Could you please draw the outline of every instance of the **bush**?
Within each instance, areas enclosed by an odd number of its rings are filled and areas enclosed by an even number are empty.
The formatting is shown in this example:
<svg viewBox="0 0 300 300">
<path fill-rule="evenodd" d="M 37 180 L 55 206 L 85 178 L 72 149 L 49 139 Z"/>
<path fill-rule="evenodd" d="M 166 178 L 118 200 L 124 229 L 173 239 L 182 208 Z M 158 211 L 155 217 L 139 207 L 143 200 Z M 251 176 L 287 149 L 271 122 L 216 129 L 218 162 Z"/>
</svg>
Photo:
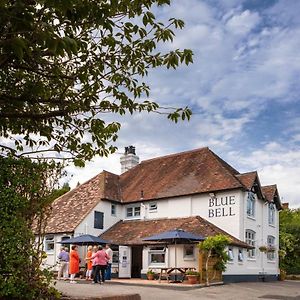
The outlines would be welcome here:
<svg viewBox="0 0 300 300">
<path fill-rule="evenodd" d="M 50 284 L 52 278 L 50 272 L 40 269 L 40 264 L 42 260 L 42 252 L 40 248 L 35 246 L 35 236 L 32 230 L 32 225 L 35 220 L 39 225 L 46 215 L 49 208 L 49 204 L 51 192 L 51 184 L 49 180 L 54 173 L 54 165 L 36 162 L 34 163 L 27 159 L 22 159 L 4 158 L 0 156 L 0 221 L 0 299 L 52 299 L 50 300 L 59 298 L 59 294 Z"/>
</svg>

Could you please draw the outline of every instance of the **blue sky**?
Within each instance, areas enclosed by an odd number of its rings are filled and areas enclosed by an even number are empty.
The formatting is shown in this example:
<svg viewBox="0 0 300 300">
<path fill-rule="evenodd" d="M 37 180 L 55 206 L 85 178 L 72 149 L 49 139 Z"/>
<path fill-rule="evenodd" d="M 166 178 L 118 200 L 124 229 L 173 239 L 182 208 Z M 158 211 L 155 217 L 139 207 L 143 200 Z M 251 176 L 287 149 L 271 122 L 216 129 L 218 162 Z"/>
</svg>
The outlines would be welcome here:
<svg viewBox="0 0 300 300">
<path fill-rule="evenodd" d="M 158 114 L 137 114 L 131 117 L 117 118 L 123 124 L 117 144 L 120 152 L 107 158 L 96 158 L 83 169 L 68 167 L 69 177 L 72 187 L 78 182 L 83 182 L 104 169 L 116 173 L 120 173 L 119 159 L 124 147 L 130 145 L 135 145 L 141 160 L 162 155 L 208 146 L 220 156 L 241 172 L 257 170 L 263 185 L 277 183 L 283 202 L 290 202 L 292 207 L 300 207 L 300 106 L 299 102 L 300 90 L 300 20 L 298 16 L 300 9 L 300 0 L 256 0 L 248 1 L 226 0 L 219 1 L 215 0 L 175 0 L 172 5 L 157 12 L 160 19 L 165 20 L 172 16 L 183 19 L 186 24 L 184 30 L 178 32 L 173 44 L 163 45 L 163 49 L 191 48 L 194 53 L 194 64 L 189 67 L 182 67 L 175 71 L 154 70 L 146 80 L 151 87 L 151 99 L 165 106 L 190 106 L 194 113 L 191 121 L 177 124 L 171 123 Z"/>
</svg>

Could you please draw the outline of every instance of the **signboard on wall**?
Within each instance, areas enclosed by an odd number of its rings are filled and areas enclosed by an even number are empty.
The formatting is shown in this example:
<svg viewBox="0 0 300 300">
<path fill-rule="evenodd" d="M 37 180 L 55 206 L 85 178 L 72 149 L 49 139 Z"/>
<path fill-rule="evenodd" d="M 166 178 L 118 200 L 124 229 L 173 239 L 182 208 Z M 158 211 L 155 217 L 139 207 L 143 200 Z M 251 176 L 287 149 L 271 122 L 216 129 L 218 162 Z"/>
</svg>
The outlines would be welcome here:
<svg viewBox="0 0 300 300">
<path fill-rule="evenodd" d="M 218 197 L 213 197 L 209 198 L 208 203 L 208 216 L 209 218 L 220 217 L 226 217 L 235 216 L 234 207 L 235 203 L 236 204 L 234 195 L 230 196 Z"/>
</svg>

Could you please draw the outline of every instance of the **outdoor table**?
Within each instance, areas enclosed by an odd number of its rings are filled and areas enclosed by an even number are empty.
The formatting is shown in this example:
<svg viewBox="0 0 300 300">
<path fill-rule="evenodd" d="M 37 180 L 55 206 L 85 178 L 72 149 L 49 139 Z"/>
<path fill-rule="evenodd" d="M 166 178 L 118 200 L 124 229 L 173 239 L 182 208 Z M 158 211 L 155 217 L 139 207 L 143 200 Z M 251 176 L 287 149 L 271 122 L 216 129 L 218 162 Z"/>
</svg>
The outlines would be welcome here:
<svg viewBox="0 0 300 300">
<path fill-rule="evenodd" d="M 172 274 L 175 270 L 175 274 L 178 270 L 179 273 L 183 275 L 182 282 L 184 281 L 186 274 L 187 271 L 192 270 L 196 270 L 196 268 L 194 267 L 164 267 L 160 268 L 158 267 L 154 267 L 149 269 L 160 269 L 159 278 L 159 282 L 160 284 L 161 280 L 163 277 L 166 278 L 168 283 L 169 283 L 171 272 Z"/>
</svg>

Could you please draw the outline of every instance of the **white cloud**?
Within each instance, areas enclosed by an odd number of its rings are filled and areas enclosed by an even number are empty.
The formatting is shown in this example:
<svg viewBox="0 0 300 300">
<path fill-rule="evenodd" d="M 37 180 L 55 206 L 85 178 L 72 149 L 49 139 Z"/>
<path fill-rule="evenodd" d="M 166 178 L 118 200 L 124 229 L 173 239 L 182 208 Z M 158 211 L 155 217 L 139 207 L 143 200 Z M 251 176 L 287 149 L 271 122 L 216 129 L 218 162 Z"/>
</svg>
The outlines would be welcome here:
<svg viewBox="0 0 300 300">
<path fill-rule="evenodd" d="M 234 15 L 227 21 L 226 26 L 229 31 L 234 34 L 240 35 L 244 35 L 247 34 L 260 23 L 260 17 L 257 12 L 252 13 L 248 10 L 246 10 L 238 14 Z"/>
<path fill-rule="evenodd" d="M 282 197 L 294 205 L 300 205 L 299 193 L 300 163 L 299 159 L 300 125 L 299 88 L 298 80 L 300 73 L 300 22 L 298 16 L 300 1 L 290 1 L 288 6 L 285 1 L 279 1 L 276 5 L 263 10 L 258 7 L 254 10 L 246 10 L 241 7 L 244 1 L 236 0 L 216 1 L 184 0 L 174 0 L 171 6 L 159 11 L 159 18 L 165 20 L 172 16 L 184 19 L 186 25 L 183 31 L 176 31 L 177 35 L 173 44 L 161 47 L 165 49 L 190 48 L 194 51 L 194 64 L 188 67 L 180 67 L 177 71 L 159 69 L 152 72 L 147 80 L 152 88 L 151 98 L 165 106 L 192 106 L 194 113 L 191 121 L 177 124 L 170 123 L 165 117 L 154 114 L 145 114 L 126 116 L 104 115 L 108 121 L 115 120 L 122 122 L 122 127 L 117 144 L 120 154 L 112 155 L 108 159 L 96 158 L 83 169 L 69 167 L 68 171 L 74 175 L 71 180 L 73 187 L 78 181 L 83 182 L 104 169 L 116 173 L 120 173 L 119 158 L 124 146 L 135 145 L 140 158 L 144 159 L 209 145 L 222 157 L 238 169 L 242 171 L 258 170 L 263 184 L 277 183 Z M 270 116 L 270 124 L 260 126 L 261 130 L 250 137 L 248 133 L 258 128 L 254 126 L 260 123 L 263 116 Z M 278 123 L 283 125 L 272 131 L 272 123 Z M 275 112 L 276 117 L 271 116 Z"/>
</svg>

